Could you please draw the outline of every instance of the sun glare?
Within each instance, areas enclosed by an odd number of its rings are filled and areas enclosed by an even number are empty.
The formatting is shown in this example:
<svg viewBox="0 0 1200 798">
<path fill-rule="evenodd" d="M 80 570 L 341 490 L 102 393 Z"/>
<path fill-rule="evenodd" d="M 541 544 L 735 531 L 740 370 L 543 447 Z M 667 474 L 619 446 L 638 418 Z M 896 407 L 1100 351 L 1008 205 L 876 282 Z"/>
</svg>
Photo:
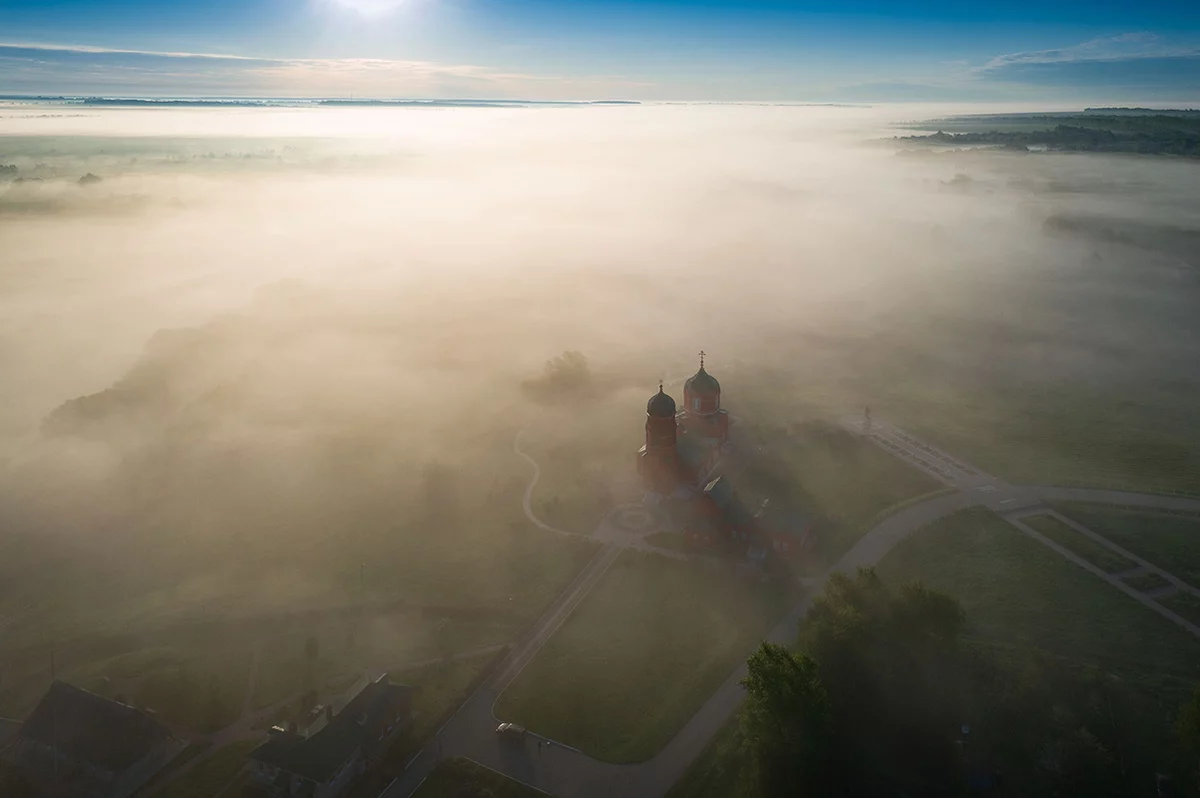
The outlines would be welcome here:
<svg viewBox="0 0 1200 798">
<path fill-rule="evenodd" d="M 335 6 L 353 11 L 364 16 L 380 16 L 389 13 L 406 4 L 410 0 L 330 0 Z"/>
</svg>

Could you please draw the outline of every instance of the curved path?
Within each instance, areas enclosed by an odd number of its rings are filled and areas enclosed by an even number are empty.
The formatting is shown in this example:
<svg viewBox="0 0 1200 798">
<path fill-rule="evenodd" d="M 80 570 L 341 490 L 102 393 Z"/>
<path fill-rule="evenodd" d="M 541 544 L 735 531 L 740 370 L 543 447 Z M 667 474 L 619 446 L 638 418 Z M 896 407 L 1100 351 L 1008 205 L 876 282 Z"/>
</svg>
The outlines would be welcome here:
<svg viewBox="0 0 1200 798">
<path fill-rule="evenodd" d="M 535 515 L 532 509 L 532 495 L 541 475 L 541 470 L 538 462 L 520 448 L 520 440 L 528 429 L 528 425 L 521 429 L 514 438 L 513 445 L 513 452 L 529 463 L 533 469 L 533 474 L 523 494 L 522 504 L 525 515 L 537 527 L 549 532 L 565 535 L 574 535 L 578 534 L 556 528 L 544 522 Z"/>
<path fill-rule="evenodd" d="M 618 765 L 601 762 L 574 749 L 534 738 L 522 742 L 502 739 L 495 733 L 491 706 L 501 687 L 516 674 L 509 667 L 465 703 L 453 720 L 437 734 L 436 741 L 412 762 L 409 771 L 386 790 L 381 798 L 407 798 L 440 758 L 463 756 L 559 798 L 661 798 L 678 781 L 741 704 L 745 692 L 740 683 L 747 671 L 743 662 L 654 758 L 635 765 Z M 1087 502 L 1135 508 L 1200 512 L 1200 499 L 1095 489 L 1010 485 L 954 460 L 939 460 L 939 467 L 947 467 L 955 492 L 937 496 L 901 509 L 869 530 L 829 572 L 848 572 L 877 563 L 897 545 L 927 525 L 965 509 L 979 505 L 1002 513 L 1039 506 L 1043 501 Z M 769 635 L 771 641 L 789 643 L 829 574 L 805 584 L 811 588 Z M 564 616 L 555 609 L 580 602 L 579 581 L 590 581 L 586 572 L 560 598 L 530 636 L 538 649 Z M 534 467 L 534 476 L 523 499 L 527 516 L 541 528 L 562 533 L 538 520 L 530 510 L 530 498 L 541 472 L 536 462 L 519 449 L 519 433 L 513 450 Z M 913 464 L 928 471 L 931 446 L 920 449 L 925 460 Z M 904 441 L 892 452 L 904 458 Z"/>
</svg>

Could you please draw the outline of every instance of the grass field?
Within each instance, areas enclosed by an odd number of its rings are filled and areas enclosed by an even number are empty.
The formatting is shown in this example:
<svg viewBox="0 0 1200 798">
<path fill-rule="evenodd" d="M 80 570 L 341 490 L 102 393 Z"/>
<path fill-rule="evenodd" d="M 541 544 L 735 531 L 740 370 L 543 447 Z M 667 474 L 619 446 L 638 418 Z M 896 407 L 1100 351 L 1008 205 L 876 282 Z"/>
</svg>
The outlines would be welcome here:
<svg viewBox="0 0 1200 798">
<path fill-rule="evenodd" d="M 1162 605 L 1195 624 L 1200 625 L 1200 597 L 1184 592 L 1180 592 L 1157 601 Z"/>
<path fill-rule="evenodd" d="M 264 707 L 299 695 L 312 686 L 322 690 L 333 681 L 354 677 L 368 671 L 390 671 L 457 652 L 506 643 L 518 634 L 521 625 L 514 621 L 439 618 L 431 613 L 397 611 L 365 620 L 332 620 L 309 628 L 308 632 L 297 631 L 274 636 L 265 644 L 259 679 L 253 700 L 254 707 Z M 317 642 L 318 657 L 308 660 L 306 646 L 310 637 Z"/>
<path fill-rule="evenodd" d="M 535 513 L 549 525 L 568 531 L 589 535 L 613 505 L 638 499 L 641 493 L 633 455 L 644 441 L 645 402 L 652 391 L 648 388 L 617 391 L 601 401 L 589 401 L 569 409 L 546 408 L 522 436 L 522 449 L 540 464 L 540 478 L 531 498 Z M 527 483 L 533 468 L 521 461 L 518 475 Z"/>
<path fill-rule="evenodd" d="M 879 415 L 955 455 L 1001 478 L 1020 484 L 1082 485 L 1144 491 L 1196 491 L 1200 481 L 1200 426 L 1196 422 L 1193 387 L 1172 379 L 1139 382 L 1135 392 L 1125 384 L 1079 385 L 1057 380 L 1033 381 L 1018 378 L 1009 382 L 994 375 L 978 382 L 963 374 L 952 376 L 942 372 L 920 381 L 911 379 L 891 386 L 879 386 L 887 395 L 879 400 Z M 1011 333 L 1018 339 L 1012 342 L 990 341 L 990 346 L 1022 345 L 1023 331 L 1001 328 L 1000 335 Z M 974 325 L 972 321 L 962 320 L 949 335 Z M 877 385 L 882 373 L 863 378 Z M 970 332 L 977 334 L 987 326 L 981 325 Z"/>
<path fill-rule="evenodd" d="M 656 532 L 645 537 L 644 540 L 647 544 L 663 549 L 685 551 L 691 548 L 683 534 L 678 532 Z"/>
<path fill-rule="evenodd" d="M 1034 650 L 1115 673 L 1162 704 L 1165 713 L 1174 713 L 1200 678 L 1200 641 L 1093 575 L 1086 572 L 984 510 L 970 510 L 941 520 L 899 545 L 878 565 L 881 576 L 893 582 L 917 580 L 958 597 L 966 611 L 973 640 L 1013 650 Z"/>
<path fill-rule="evenodd" d="M 58 665 L 58 677 L 97 694 L 152 709 L 166 720 L 200 732 L 214 731 L 234 721 L 240 713 L 249 675 L 250 650 L 238 641 L 230 641 L 220 654 L 194 645 L 150 645 L 144 648 L 130 647 L 116 655 L 99 647 Z M 49 673 L 43 667 L 22 678 L 13 673 L 0 684 L 0 715 L 23 717 L 42 695 L 50 682 Z"/>
<path fill-rule="evenodd" d="M 1173 583 L 1158 574 L 1153 572 L 1149 572 L 1123 580 L 1125 584 L 1141 592 L 1147 592 L 1166 587 Z"/>
<path fill-rule="evenodd" d="M 223 657 L 203 657 L 173 669 L 163 668 L 145 674 L 132 692 L 133 703 L 153 708 L 169 721 L 203 732 L 216 731 L 235 721 L 240 715 L 249 673 L 250 655 L 248 651 L 225 652 Z"/>
<path fill-rule="evenodd" d="M 1136 567 L 1135 563 L 1081 533 L 1049 514 L 1022 517 L 1021 522 L 1036 530 L 1049 539 L 1109 573 L 1116 573 Z"/>
<path fill-rule="evenodd" d="M 498 429 L 455 452 L 458 462 L 410 461 L 408 454 L 388 463 L 378 490 L 322 477 L 323 489 L 308 497 L 321 511 L 251 489 L 255 513 L 238 511 L 236 520 L 170 516 L 111 533 L 55 539 L 0 530 L 0 716 L 23 717 L 48 687 L 51 648 L 60 678 L 112 697 L 120 695 L 196 731 L 208 731 L 233 721 L 242 707 L 254 645 L 263 647 L 253 706 L 268 706 L 348 673 L 378 670 L 511 640 L 539 616 L 594 551 L 596 544 L 539 531 L 524 516 L 521 508 L 522 462 L 512 452 L 513 429 Z M 343 442 L 334 447 L 356 457 L 370 449 L 369 441 Z M 319 655 L 310 664 L 305 645 L 310 636 L 318 640 Z M 210 486 L 216 494 L 230 486 Z"/>
<path fill-rule="evenodd" d="M 656 555 L 625 551 L 570 618 L 497 701 L 497 715 L 607 761 L 636 763 L 654 755 L 763 637 L 782 606 L 782 599 L 757 580 L 757 574 L 716 562 L 678 562 Z"/>
<path fill-rule="evenodd" d="M 1090 529 L 1185 581 L 1200 588 L 1200 517 L 1179 516 L 1146 512 L 1135 512 L 1084 504 L 1064 504 L 1057 508 L 1064 515 L 1085 525 Z"/>
<path fill-rule="evenodd" d="M 880 512 L 916 497 L 934 492 L 941 486 L 931 478 L 865 440 L 843 429 L 821 422 L 808 422 L 785 428 L 762 427 L 753 432 L 765 445 L 753 459 L 739 484 L 751 506 L 762 498 L 798 508 L 817 518 L 821 544 L 815 569 L 820 570 L 832 563 L 853 546 L 877 519 Z"/>
<path fill-rule="evenodd" d="M 258 740 L 233 743 L 213 753 L 211 757 L 200 763 L 179 779 L 154 794 L 157 798 L 211 798 L 234 779 L 246 763 L 246 755 L 260 744 Z"/>
<path fill-rule="evenodd" d="M 486 667 L 496 660 L 497 654 L 486 654 L 479 657 L 431 665 L 415 670 L 397 670 L 392 673 L 392 681 L 418 688 L 413 704 L 414 720 L 409 735 L 421 741 L 434 731 L 447 714 L 455 709 L 467 699 L 470 688 Z"/>
<path fill-rule="evenodd" d="M 1152 768 L 1175 769 L 1177 739 L 1174 724 L 1181 706 L 1189 699 L 1200 678 L 1200 640 L 1093 574 L 1084 570 L 984 510 L 968 510 L 937 522 L 899 545 L 878 566 L 882 577 L 892 583 L 917 580 L 958 597 L 968 618 L 967 641 L 1018 669 L 1036 668 L 1039 661 L 1052 661 L 1059 672 L 1102 678 L 1117 691 L 1113 699 L 1125 707 L 1121 728 L 1131 771 L 1146 771 L 1144 786 L 1134 794 L 1153 795 Z M 1063 701 L 1090 701 L 1086 696 L 1069 697 L 1066 690 Z M 1088 707 L 1068 704 L 1068 711 L 1084 712 Z"/>
<path fill-rule="evenodd" d="M 456 758 L 439 763 L 414 794 L 414 798 L 539 798 L 543 793 L 466 759 Z"/>
<path fill-rule="evenodd" d="M 376 671 L 514 640 L 595 552 L 595 542 L 552 535 L 523 525 L 489 530 L 498 536 L 490 555 L 470 541 L 462 542 L 462 552 L 449 560 L 439 554 L 418 577 L 404 586 L 405 595 L 426 601 L 401 601 L 382 582 L 391 566 L 391 559 L 373 560 L 364 580 L 371 603 L 359 610 L 352 604 L 286 612 L 264 611 L 259 615 L 228 617 L 209 606 L 209 617 L 167 621 L 152 616 L 120 633 L 78 631 L 74 637 L 27 645 L 6 645 L 0 652 L 0 716 L 24 717 L 49 686 L 48 660 L 53 642 L 59 678 L 106 696 L 148 706 L 168 720 L 203 733 L 221 728 L 238 718 L 249 680 L 252 646 L 260 642 L 263 652 L 251 706 L 260 708 L 297 697 L 305 691 L 366 670 Z M 311 636 L 317 643 L 317 658 L 309 661 L 306 643 Z M 419 558 L 405 558 L 403 569 L 419 571 Z M 519 494 L 506 496 L 519 509 Z"/>
</svg>

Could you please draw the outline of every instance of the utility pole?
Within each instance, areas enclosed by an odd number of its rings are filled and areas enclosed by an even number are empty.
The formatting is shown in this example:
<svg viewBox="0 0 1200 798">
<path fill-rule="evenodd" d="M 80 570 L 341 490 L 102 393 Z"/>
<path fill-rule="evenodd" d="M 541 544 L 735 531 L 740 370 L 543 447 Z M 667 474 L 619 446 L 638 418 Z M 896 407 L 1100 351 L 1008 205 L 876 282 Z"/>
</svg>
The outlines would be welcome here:
<svg viewBox="0 0 1200 798">
<path fill-rule="evenodd" d="M 52 748 L 51 753 L 53 769 L 53 775 L 56 785 L 59 780 L 58 752 L 57 743 L 57 709 L 58 697 L 54 692 L 54 684 L 56 681 L 55 649 L 53 641 L 50 648 L 50 664 L 52 680 L 50 692 L 52 723 Z"/>
</svg>

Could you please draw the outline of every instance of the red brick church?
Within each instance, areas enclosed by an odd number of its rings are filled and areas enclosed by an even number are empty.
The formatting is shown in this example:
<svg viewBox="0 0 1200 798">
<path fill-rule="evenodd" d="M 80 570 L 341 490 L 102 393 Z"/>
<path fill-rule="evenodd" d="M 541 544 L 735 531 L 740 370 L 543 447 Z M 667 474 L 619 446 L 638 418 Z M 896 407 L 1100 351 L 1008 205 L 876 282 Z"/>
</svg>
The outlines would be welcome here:
<svg viewBox="0 0 1200 798">
<path fill-rule="evenodd" d="M 636 464 L 650 503 L 661 505 L 694 545 L 740 549 L 753 559 L 762 559 L 769 550 L 783 557 L 798 555 L 810 539 L 811 528 L 807 521 L 766 510 L 766 502 L 755 510 L 748 509 L 734 490 L 731 477 L 723 472 L 723 459 L 735 454 L 730 439 L 730 415 L 721 406 L 721 386 L 717 379 L 706 371 L 702 351 L 699 370 L 685 382 L 683 408 L 679 408 L 660 382 L 659 391 L 648 400 L 644 444 L 638 452 Z"/>
<path fill-rule="evenodd" d="M 723 451 L 728 447 L 729 415 L 720 405 L 720 383 L 705 370 L 702 352 L 700 370 L 684 383 L 684 409 L 678 410 L 674 399 L 664 392 L 661 382 L 658 392 L 648 401 L 645 431 L 646 443 L 638 452 L 638 471 L 648 493 L 667 496 L 681 489 L 697 488 L 705 484 L 719 462 Z"/>
</svg>

